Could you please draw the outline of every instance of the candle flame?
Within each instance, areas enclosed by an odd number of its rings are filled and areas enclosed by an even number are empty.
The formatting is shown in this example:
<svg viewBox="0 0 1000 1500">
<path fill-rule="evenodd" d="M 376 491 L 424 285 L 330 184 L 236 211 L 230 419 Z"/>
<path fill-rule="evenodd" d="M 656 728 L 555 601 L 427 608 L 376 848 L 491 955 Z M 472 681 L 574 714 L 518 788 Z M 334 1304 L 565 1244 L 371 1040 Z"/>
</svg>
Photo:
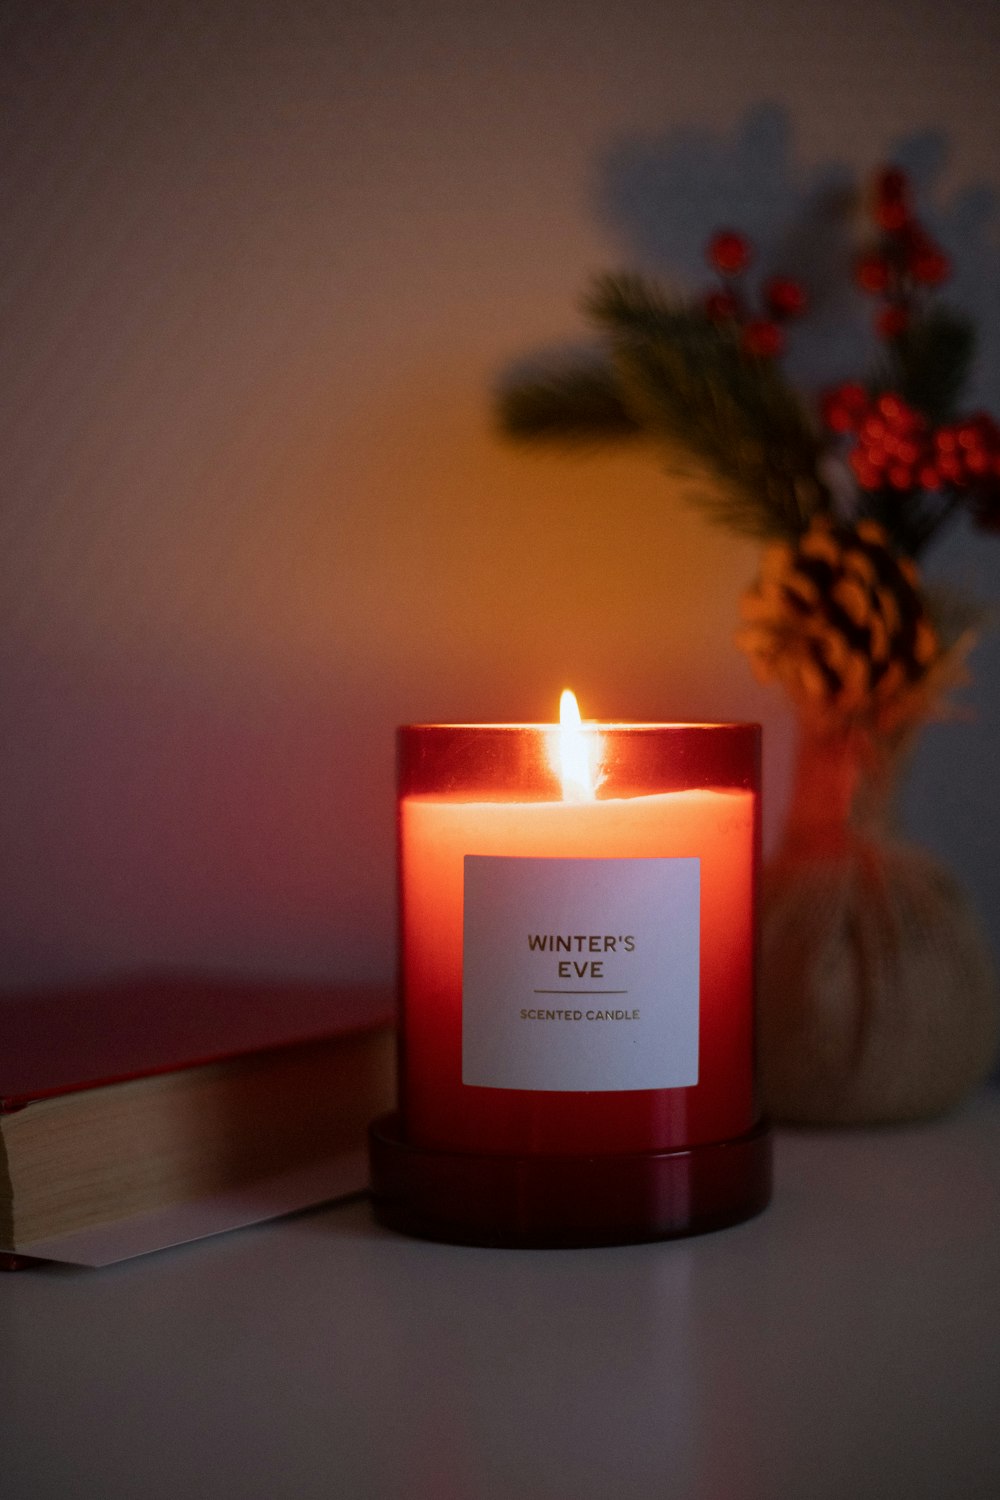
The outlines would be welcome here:
<svg viewBox="0 0 1000 1500">
<path fill-rule="evenodd" d="M 573 692 L 567 689 L 562 692 L 560 703 L 560 720 L 558 740 L 558 760 L 564 800 L 576 802 L 595 800 L 595 776 L 590 756 L 599 748 L 595 737 L 584 733 L 577 700 Z"/>
</svg>

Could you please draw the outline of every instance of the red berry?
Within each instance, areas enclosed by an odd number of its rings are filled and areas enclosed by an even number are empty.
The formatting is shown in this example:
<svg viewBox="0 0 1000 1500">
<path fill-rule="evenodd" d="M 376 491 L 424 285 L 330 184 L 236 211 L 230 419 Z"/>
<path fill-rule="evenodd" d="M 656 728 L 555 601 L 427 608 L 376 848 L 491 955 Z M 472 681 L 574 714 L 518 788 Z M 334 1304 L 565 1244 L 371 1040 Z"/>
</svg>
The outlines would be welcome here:
<svg viewBox="0 0 1000 1500">
<path fill-rule="evenodd" d="M 753 320 L 744 327 L 742 340 L 744 351 L 753 356 L 766 358 L 773 357 L 781 353 L 784 347 L 784 334 L 776 324 L 767 320 Z"/>
<path fill-rule="evenodd" d="M 913 487 L 914 474 L 912 468 L 902 463 L 895 463 L 888 468 L 888 479 L 892 487 L 898 490 L 906 490 Z"/>
<path fill-rule="evenodd" d="M 882 336 L 888 339 L 893 339 L 898 337 L 906 331 L 910 322 L 910 315 L 908 309 L 900 305 L 891 305 L 880 312 L 875 321 L 876 330 Z"/>
<path fill-rule="evenodd" d="M 939 452 L 937 459 L 937 467 L 943 477 L 953 483 L 959 484 L 964 478 L 964 464 L 954 451 Z"/>
<path fill-rule="evenodd" d="M 906 203 L 902 201 L 884 201 L 876 204 L 873 217 L 880 228 L 889 233 L 902 231 L 909 223 L 909 209 Z"/>
<path fill-rule="evenodd" d="M 879 470 L 872 465 L 861 450 L 855 448 L 850 454 L 848 460 L 850 466 L 861 487 L 868 490 L 876 490 L 881 487 L 882 479 Z"/>
<path fill-rule="evenodd" d="M 854 382 L 846 382 L 824 394 L 821 401 L 821 412 L 824 423 L 832 432 L 843 433 L 855 430 L 869 409 L 869 396 L 861 384 Z"/>
<path fill-rule="evenodd" d="M 723 230 L 716 233 L 710 241 L 707 248 L 707 257 L 709 262 L 715 269 L 724 274 L 737 274 L 746 268 L 750 261 L 752 253 L 750 243 L 745 236 L 733 230 Z"/>
<path fill-rule="evenodd" d="M 908 256 L 908 268 L 913 278 L 918 284 L 932 286 L 940 285 L 948 279 L 951 271 L 951 264 L 945 253 L 931 244 L 917 249 Z"/>
<path fill-rule="evenodd" d="M 837 399 L 852 415 L 857 423 L 869 412 L 870 405 L 870 395 L 863 385 L 855 381 L 849 381 L 841 384 L 836 391 Z"/>
<path fill-rule="evenodd" d="M 890 268 L 885 258 L 877 253 L 869 253 L 860 257 L 855 266 L 855 281 L 865 291 L 872 294 L 879 294 L 885 291 L 889 284 Z"/>
<path fill-rule="evenodd" d="M 993 458 L 1000 450 L 1000 429 L 987 412 L 977 412 L 948 429 L 943 429 L 935 436 L 938 443 L 948 442 L 960 452 L 970 457 L 974 454 L 985 454 Z"/>
<path fill-rule="evenodd" d="M 910 410 L 903 398 L 894 392 L 886 392 L 879 396 L 875 404 L 877 412 L 890 424 L 899 428 L 905 422 Z"/>
<path fill-rule="evenodd" d="M 901 463 L 912 467 L 917 464 L 923 454 L 921 444 L 905 438 L 898 441 L 896 445 L 896 455 Z"/>
<path fill-rule="evenodd" d="M 740 305 L 737 298 L 729 292 L 721 291 L 709 294 L 705 301 L 705 312 L 712 321 L 719 322 L 738 319 L 740 311 Z"/>
<path fill-rule="evenodd" d="M 798 317 L 805 311 L 807 304 L 807 296 L 802 284 L 792 278 L 776 277 L 768 281 L 764 288 L 765 301 L 773 316 L 781 318 Z"/>
<path fill-rule="evenodd" d="M 897 233 L 905 229 L 910 223 L 910 186 L 906 174 L 897 167 L 889 167 L 880 171 L 875 178 L 873 216 L 879 227 L 888 232 Z"/>
<path fill-rule="evenodd" d="M 942 476 L 938 469 L 932 464 L 926 462 L 919 471 L 919 482 L 924 489 L 934 491 L 940 489 L 942 482 Z"/>
<path fill-rule="evenodd" d="M 855 421 L 849 410 L 837 401 L 827 396 L 822 399 L 821 409 L 824 425 L 834 433 L 843 434 L 853 430 L 855 426 Z"/>
<path fill-rule="evenodd" d="M 860 415 L 868 409 L 870 399 L 867 391 L 863 385 L 855 381 L 849 381 L 841 384 L 837 389 L 838 398 L 854 412 Z"/>
</svg>

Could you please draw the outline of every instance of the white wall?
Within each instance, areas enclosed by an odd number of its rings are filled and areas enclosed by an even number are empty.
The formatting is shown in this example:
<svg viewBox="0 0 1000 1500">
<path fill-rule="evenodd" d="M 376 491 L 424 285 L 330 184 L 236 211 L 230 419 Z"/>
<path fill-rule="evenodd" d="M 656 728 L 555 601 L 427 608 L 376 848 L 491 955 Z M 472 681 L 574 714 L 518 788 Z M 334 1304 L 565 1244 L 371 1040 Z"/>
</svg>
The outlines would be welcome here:
<svg viewBox="0 0 1000 1500">
<path fill-rule="evenodd" d="M 392 726 L 406 719 L 549 717 L 565 681 L 594 716 L 763 718 L 767 727 L 770 827 L 779 815 L 790 753 L 784 705 L 754 686 L 730 642 L 738 593 L 753 571 L 755 551 L 683 510 L 653 464 L 633 455 L 568 459 L 506 448 L 491 432 L 490 389 L 514 358 L 579 334 L 575 298 L 591 271 L 628 262 L 690 278 L 701 241 L 720 221 L 739 220 L 766 243 L 822 181 L 873 167 L 900 144 L 928 187 L 930 212 L 965 271 L 959 288 L 989 332 L 978 396 L 1000 410 L 997 216 L 1000 127 L 995 99 L 1000 10 L 983 3 L 726 3 L 722 0 L 525 0 L 338 3 L 190 0 L 119 6 L 28 0 L 0 12 L 4 131 L 0 162 L 0 210 L 9 245 L 0 279 L 0 396 L 3 931 L 0 982 L 8 988 L 161 963 L 285 974 L 385 977 L 392 969 Z M 1000 648 L 994 634 L 976 654 L 975 721 L 929 731 L 914 775 L 910 826 L 958 868 L 998 938 Z M 1000 542 L 957 536 L 941 561 L 995 601 Z"/>
</svg>

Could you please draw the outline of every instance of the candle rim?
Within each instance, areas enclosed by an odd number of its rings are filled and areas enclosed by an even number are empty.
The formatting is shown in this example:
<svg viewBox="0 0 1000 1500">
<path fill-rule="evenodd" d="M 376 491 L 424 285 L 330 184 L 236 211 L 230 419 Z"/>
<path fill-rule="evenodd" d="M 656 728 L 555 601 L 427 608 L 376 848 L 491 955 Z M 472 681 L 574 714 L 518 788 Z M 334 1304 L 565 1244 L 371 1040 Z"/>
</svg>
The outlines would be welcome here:
<svg viewBox="0 0 1000 1500">
<path fill-rule="evenodd" d="M 760 730 L 760 721 L 638 721 L 582 720 L 580 727 L 583 731 L 598 732 L 635 732 L 693 730 Z M 558 731 L 560 727 L 556 721 L 536 722 L 491 722 L 487 721 L 441 722 L 404 723 L 398 726 L 400 732 L 421 731 L 487 730 L 493 732 Z"/>
</svg>

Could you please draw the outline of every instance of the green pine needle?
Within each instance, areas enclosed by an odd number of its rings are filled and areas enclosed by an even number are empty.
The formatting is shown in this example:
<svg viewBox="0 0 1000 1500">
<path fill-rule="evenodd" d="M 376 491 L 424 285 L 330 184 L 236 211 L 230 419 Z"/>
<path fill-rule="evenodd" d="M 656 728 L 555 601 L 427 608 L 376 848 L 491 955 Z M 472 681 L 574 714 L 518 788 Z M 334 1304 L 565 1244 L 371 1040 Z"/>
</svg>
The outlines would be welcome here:
<svg viewBox="0 0 1000 1500">
<path fill-rule="evenodd" d="M 907 402 L 926 415 L 932 423 L 943 424 L 953 419 L 975 352 L 975 331 L 970 321 L 947 307 L 936 307 L 911 325 L 907 330 L 892 342 L 884 384 L 900 393 Z"/>
<path fill-rule="evenodd" d="M 721 488 L 701 490 L 696 497 L 713 520 L 754 537 L 796 536 L 806 529 L 813 514 L 828 502 L 817 472 L 819 445 L 796 398 L 771 363 L 746 358 L 731 334 L 705 321 L 705 327 L 684 340 L 661 339 L 618 349 L 617 366 L 626 403 L 671 452 L 676 473 L 678 450 L 686 450 L 698 465 L 721 480 Z"/>
<path fill-rule="evenodd" d="M 685 305 L 670 301 L 661 291 L 637 275 L 628 273 L 614 274 L 608 273 L 595 278 L 591 288 L 582 301 L 582 308 L 588 320 L 613 339 L 628 338 L 683 337 L 691 332 L 695 321 L 705 321 Z"/>
<path fill-rule="evenodd" d="M 519 440 L 552 440 L 575 445 L 590 444 L 639 436 L 641 429 L 623 405 L 614 373 L 608 366 L 595 363 L 552 370 L 509 386 L 498 398 L 498 420 L 503 434 Z"/>
<path fill-rule="evenodd" d="M 754 537 L 796 536 L 806 529 L 813 515 L 831 503 L 817 471 L 822 447 L 797 397 L 773 362 L 745 355 L 733 326 L 714 322 L 699 309 L 675 303 L 636 275 L 598 278 L 584 303 L 586 314 L 600 331 L 607 351 L 607 364 L 557 368 L 538 378 L 512 383 L 499 398 L 501 430 L 513 438 L 581 443 L 647 435 L 665 450 L 669 472 L 697 481 L 690 495 L 714 521 Z"/>
</svg>

